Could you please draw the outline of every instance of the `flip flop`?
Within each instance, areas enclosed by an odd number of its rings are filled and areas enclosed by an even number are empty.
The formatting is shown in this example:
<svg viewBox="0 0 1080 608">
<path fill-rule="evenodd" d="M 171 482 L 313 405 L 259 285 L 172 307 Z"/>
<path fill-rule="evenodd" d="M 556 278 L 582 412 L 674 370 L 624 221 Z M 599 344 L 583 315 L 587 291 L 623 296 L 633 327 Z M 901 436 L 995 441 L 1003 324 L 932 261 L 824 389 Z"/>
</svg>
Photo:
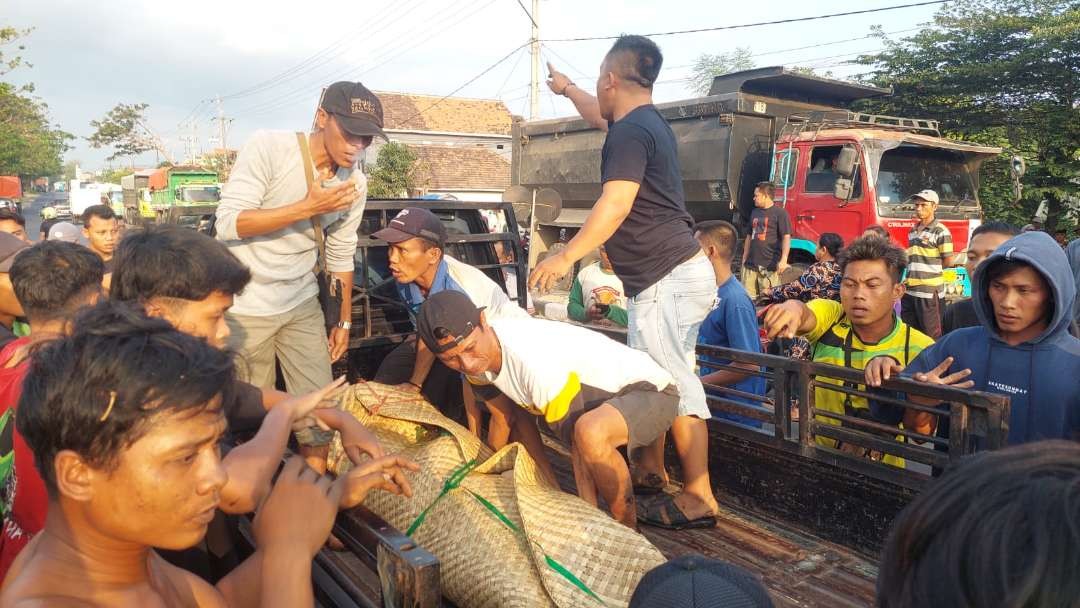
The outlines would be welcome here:
<svg viewBox="0 0 1080 608">
<path fill-rule="evenodd" d="M 646 496 L 657 495 L 663 493 L 666 484 L 662 478 L 656 473 L 647 473 L 640 481 L 643 483 L 635 483 L 633 486 L 633 494 L 641 496 Z"/>
<path fill-rule="evenodd" d="M 671 530 L 698 529 L 715 527 L 717 522 L 715 515 L 708 515 L 691 520 L 685 515 L 674 501 L 674 496 L 659 497 L 654 500 L 637 504 L 637 518 L 640 523 Z"/>
</svg>

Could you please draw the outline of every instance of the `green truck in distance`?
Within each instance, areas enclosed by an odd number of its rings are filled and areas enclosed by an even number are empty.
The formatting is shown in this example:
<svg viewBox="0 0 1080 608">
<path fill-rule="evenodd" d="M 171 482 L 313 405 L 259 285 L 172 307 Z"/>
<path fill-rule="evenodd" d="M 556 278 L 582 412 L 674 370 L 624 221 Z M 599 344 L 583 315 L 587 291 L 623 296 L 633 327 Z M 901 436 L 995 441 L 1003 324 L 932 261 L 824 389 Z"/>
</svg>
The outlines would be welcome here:
<svg viewBox="0 0 1080 608">
<path fill-rule="evenodd" d="M 125 219 L 129 224 L 152 223 L 164 224 L 169 223 L 189 224 L 194 227 L 199 227 L 213 216 L 220 198 L 221 185 L 216 172 L 196 167 L 165 167 L 151 171 L 139 171 L 122 179 L 124 195 Z"/>
</svg>

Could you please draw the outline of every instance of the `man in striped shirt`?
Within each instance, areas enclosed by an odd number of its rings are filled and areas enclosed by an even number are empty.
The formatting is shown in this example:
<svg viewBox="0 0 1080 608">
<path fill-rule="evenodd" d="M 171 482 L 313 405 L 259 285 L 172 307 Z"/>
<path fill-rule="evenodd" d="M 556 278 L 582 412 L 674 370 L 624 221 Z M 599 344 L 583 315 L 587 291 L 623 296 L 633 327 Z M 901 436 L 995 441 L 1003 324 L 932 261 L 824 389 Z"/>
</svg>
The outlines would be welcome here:
<svg viewBox="0 0 1080 608">
<path fill-rule="evenodd" d="M 944 285 L 943 268 L 953 266 L 954 258 L 952 239 L 949 230 L 934 216 L 940 199 L 934 190 L 925 189 L 912 197 L 918 222 L 910 231 L 908 237 L 908 272 L 906 282 L 906 292 L 902 298 L 901 309 L 904 322 L 935 339 L 941 336 L 942 311 L 940 301 L 942 289 Z"/>
</svg>

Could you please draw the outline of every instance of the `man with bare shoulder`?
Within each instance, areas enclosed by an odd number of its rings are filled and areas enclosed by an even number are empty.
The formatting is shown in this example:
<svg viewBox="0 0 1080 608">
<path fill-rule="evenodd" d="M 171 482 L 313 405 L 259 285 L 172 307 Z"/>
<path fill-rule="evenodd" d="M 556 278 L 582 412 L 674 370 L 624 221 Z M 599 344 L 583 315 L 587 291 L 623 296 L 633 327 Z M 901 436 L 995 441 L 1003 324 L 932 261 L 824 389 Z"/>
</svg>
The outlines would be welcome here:
<svg viewBox="0 0 1080 608">
<path fill-rule="evenodd" d="M 373 488 L 410 493 L 398 466 L 415 466 L 393 457 L 381 458 L 334 481 L 308 468 L 299 457 L 288 460 L 253 522 L 257 551 L 215 586 L 162 560 L 154 548 L 179 550 L 194 545 L 206 532 L 228 477 L 219 457 L 218 444 L 226 425 L 221 406 L 233 389 L 235 373 L 231 355 L 124 304 L 106 301 L 80 315 L 70 336 L 49 343 L 33 353 L 17 411 L 16 426 L 27 442 L 48 492 L 50 502 L 44 530 L 20 553 L 4 581 L 0 607 L 49 606 L 207 606 L 312 606 L 311 560 L 327 538 L 339 506 L 354 506 Z"/>
</svg>

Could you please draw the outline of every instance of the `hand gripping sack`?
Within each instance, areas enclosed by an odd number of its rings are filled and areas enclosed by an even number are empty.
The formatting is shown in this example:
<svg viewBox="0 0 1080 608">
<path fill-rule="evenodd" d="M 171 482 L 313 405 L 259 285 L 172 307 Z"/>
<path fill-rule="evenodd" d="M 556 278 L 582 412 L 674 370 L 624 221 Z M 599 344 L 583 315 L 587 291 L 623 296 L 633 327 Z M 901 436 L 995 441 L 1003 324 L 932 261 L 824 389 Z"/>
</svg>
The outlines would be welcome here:
<svg viewBox="0 0 1080 608">
<path fill-rule="evenodd" d="M 340 392 L 340 407 L 352 413 L 377 436 L 387 453 L 399 454 L 419 463 L 421 471 L 407 473 L 415 494 L 411 499 L 379 491 L 369 494 L 363 505 L 406 533 L 440 560 L 441 580 L 445 596 L 461 608 L 559 607 L 570 608 L 625 607 L 642 575 L 665 560 L 661 553 L 645 538 L 584 501 L 547 484 L 532 459 L 520 444 L 511 444 L 495 454 L 466 429 L 445 417 L 420 396 L 376 383 L 360 383 Z M 330 469 L 340 474 L 352 467 L 337 437 L 330 448 Z M 377 405 L 378 415 L 368 410 Z"/>
</svg>

